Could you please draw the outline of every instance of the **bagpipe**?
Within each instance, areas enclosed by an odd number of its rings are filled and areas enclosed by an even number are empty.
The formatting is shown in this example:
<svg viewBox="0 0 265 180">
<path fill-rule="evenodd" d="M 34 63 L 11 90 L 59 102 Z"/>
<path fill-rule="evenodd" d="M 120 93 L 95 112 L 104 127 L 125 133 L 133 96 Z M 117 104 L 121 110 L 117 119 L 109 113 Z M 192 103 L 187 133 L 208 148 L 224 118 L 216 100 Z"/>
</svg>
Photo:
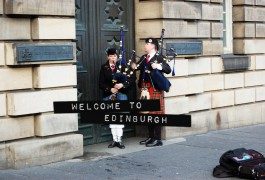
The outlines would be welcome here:
<svg viewBox="0 0 265 180">
<path fill-rule="evenodd" d="M 137 56 L 135 50 L 132 50 L 128 61 L 126 60 L 125 39 L 124 28 L 122 25 L 120 28 L 120 37 L 118 62 L 116 63 L 118 64 L 116 73 L 114 73 L 113 78 L 113 83 L 123 83 L 125 82 L 134 75 L 134 71 L 138 69 L 141 64 L 145 61 L 145 58 L 140 59 L 140 56 Z M 159 50 L 156 54 L 162 56 L 164 60 L 168 62 L 172 60 L 173 58 L 174 62 L 173 65 L 172 76 L 175 76 L 175 72 L 174 68 L 175 64 L 175 58 L 177 55 L 174 49 L 173 48 L 169 49 L 169 50 L 163 47 L 164 41 L 164 35 L 165 29 L 162 29 L 160 38 L 159 43 Z M 169 91 L 170 83 L 167 79 L 159 70 L 155 70 L 150 73 L 153 79 L 152 83 L 155 88 L 159 90 L 163 90 L 167 92 Z M 164 55 L 164 51 L 169 52 Z M 138 61 L 135 59 L 139 58 L 140 60 Z"/>
<path fill-rule="evenodd" d="M 171 84 L 169 80 L 164 76 L 162 72 L 156 69 L 155 69 L 150 72 L 150 76 L 151 82 L 153 87 L 158 90 L 162 90 L 168 92 L 171 86 Z M 165 49 L 163 48 L 164 40 L 164 35 L 165 29 L 162 29 L 160 38 L 159 43 L 159 50 L 158 55 L 162 56 L 163 60 L 167 61 L 166 60 L 167 58 L 168 57 L 164 56 L 163 51 L 167 49 Z M 175 74 L 174 69 L 174 65 L 173 67 L 172 76 L 176 75 Z M 175 62 L 174 60 L 174 64 L 175 66 Z"/>
<path fill-rule="evenodd" d="M 127 79 L 129 78 L 133 75 L 134 71 L 133 67 L 132 69 L 131 67 L 131 63 L 136 62 L 135 56 L 136 56 L 134 49 L 131 54 L 130 58 L 127 63 L 126 58 L 125 41 L 124 28 L 122 25 L 120 28 L 120 33 L 119 54 L 118 65 L 116 73 L 114 73 L 113 78 L 113 82 L 114 84 L 120 82 L 118 83 L 123 83 L 129 80 Z"/>
</svg>

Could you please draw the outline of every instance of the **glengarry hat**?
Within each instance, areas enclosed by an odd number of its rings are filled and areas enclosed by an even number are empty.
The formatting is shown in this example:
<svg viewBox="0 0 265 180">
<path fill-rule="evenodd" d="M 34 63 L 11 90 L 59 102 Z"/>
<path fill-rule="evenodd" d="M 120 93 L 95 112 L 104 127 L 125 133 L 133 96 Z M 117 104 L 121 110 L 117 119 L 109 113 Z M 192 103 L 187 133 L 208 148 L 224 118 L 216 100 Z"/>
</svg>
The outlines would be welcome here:
<svg viewBox="0 0 265 180">
<path fill-rule="evenodd" d="M 107 51 L 107 56 L 116 54 L 117 56 L 118 54 L 118 53 L 116 49 L 114 48 L 109 48 Z"/>
<path fill-rule="evenodd" d="M 157 50 L 159 49 L 159 47 L 158 40 L 154 38 L 148 37 L 150 38 L 146 38 L 145 41 L 145 43 L 149 43 L 154 44 Z"/>
</svg>

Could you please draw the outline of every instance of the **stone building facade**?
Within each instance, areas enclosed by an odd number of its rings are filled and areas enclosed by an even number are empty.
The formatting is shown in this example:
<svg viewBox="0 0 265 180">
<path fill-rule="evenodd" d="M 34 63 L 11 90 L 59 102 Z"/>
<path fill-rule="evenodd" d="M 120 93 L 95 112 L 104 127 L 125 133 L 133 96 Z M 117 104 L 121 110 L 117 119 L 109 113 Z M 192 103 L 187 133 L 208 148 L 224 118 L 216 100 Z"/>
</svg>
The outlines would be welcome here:
<svg viewBox="0 0 265 180">
<path fill-rule="evenodd" d="M 186 55 L 179 56 L 175 62 L 175 76 L 168 76 L 172 84 L 170 92 L 165 94 L 166 113 L 178 114 L 189 113 L 192 117 L 192 128 L 164 127 L 164 137 L 169 138 L 198 133 L 204 133 L 212 130 L 230 128 L 255 124 L 265 123 L 265 47 L 265 0 L 179 0 L 177 1 L 136 1 L 136 21 L 135 25 L 136 33 L 136 48 L 143 46 L 143 38 L 147 36 L 151 36 L 159 38 L 161 29 L 165 28 L 165 42 L 191 41 L 198 40 L 202 43 L 202 50 L 201 54 L 192 56 Z M 229 60 L 234 62 L 235 66 L 231 71 L 226 71 L 225 60 L 222 54 L 235 54 Z M 237 69 L 240 64 L 249 62 L 249 68 L 242 70 Z M 173 61 L 170 61 L 171 67 L 173 67 Z M 242 62 L 245 57 L 248 61 Z"/>
<path fill-rule="evenodd" d="M 29 0 L 25 1 L 15 0 L 8 1 L 0 0 L 0 168 L 17 168 L 48 163 L 72 158 L 83 154 L 83 139 L 82 135 L 73 133 L 79 129 L 77 115 L 53 114 L 53 101 L 73 101 L 77 100 L 76 81 L 76 66 L 72 64 L 76 61 L 75 54 L 75 44 L 70 41 L 76 38 L 75 31 L 75 4 L 74 0 L 65 0 L 61 1 L 47 0 Z M 19 45 L 27 46 L 32 45 L 37 46 L 44 45 L 42 46 L 69 45 L 72 49 L 73 59 L 65 61 L 35 62 L 28 62 L 18 63 L 19 56 L 18 51 Z"/>
<path fill-rule="evenodd" d="M 192 128 L 168 127 L 163 128 L 163 135 L 166 139 L 185 135 L 203 133 L 212 130 L 238 127 L 265 122 L 265 0 L 152 0 L 134 0 L 135 28 L 135 47 L 138 54 L 142 54 L 142 48 L 146 37 L 160 38 L 161 29 L 165 28 L 165 36 L 164 43 L 174 43 L 199 42 L 202 51 L 198 54 L 177 55 L 175 63 L 175 76 L 168 76 L 172 84 L 170 92 L 165 94 L 166 114 L 192 114 Z M 78 115 L 61 114 L 53 114 L 53 101 L 77 101 L 76 53 L 76 46 L 73 40 L 76 39 L 75 18 L 75 0 L 0 0 L 0 168 L 18 168 L 64 160 L 83 155 L 83 136 L 77 133 L 78 129 Z M 45 61 L 18 61 L 29 56 L 27 50 L 20 56 L 18 48 L 32 46 L 40 47 L 55 46 L 72 48 L 72 58 L 65 60 L 56 55 L 61 60 Z M 227 57 L 233 69 L 228 71 L 224 64 L 227 59 L 223 54 L 234 54 Z M 243 64 L 250 65 L 244 69 L 238 67 Z M 173 67 L 174 60 L 168 63 Z"/>
</svg>

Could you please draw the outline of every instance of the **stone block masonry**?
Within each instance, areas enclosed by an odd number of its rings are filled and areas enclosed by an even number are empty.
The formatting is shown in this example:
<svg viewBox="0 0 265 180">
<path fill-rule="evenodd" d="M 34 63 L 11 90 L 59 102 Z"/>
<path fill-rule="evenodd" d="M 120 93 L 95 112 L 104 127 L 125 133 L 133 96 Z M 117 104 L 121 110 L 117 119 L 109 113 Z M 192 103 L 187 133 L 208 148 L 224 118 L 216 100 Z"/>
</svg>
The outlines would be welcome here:
<svg viewBox="0 0 265 180">
<path fill-rule="evenodd" d="M 0 118 L 2 116 L 6 116 L 6 94 L 0 93 Z"/>
<path fill-rule="evenodd" d="M 0 31 L 0 40 L 28 40 L 31 38 L 30 25 L 30 19 L 28 18 L 11 18 L 1 17 L 0 15 L 0 22 L 1 26 Z M 3 27 L 5 28 L 2 28 Z"/>
<path fill-rule="evenodd" d="M 6 144 L 6 152 L 8 167 L 17 169 L 19 168 L 39 165 L 40 164 L 46 164 L 54 162 L 61 161 L 84 155 L 83 154 L 83 136 L 79 134 L 70 134 L 68 135 L 64 135 L 46 138 L 27 139 L 20 141 Z"/>
<path fill-rule="evenodd" d="M 73 18 L 37 18 L 32 21 L 32 39 L 38 40 L 45 39 L 74 39 L 76 38 L 75 23 L 75 19 Z M 63 28 L 63 32 L 62 34 L 62 30 Z"/>
<path fill-rule="evenodd" d="M 12 68 L 1 68 L 0 66 L 0 75 L 1 73 L 0 80 L 0 91 L 12 90 L 23 89 L 30 89 L 33 87 L 32 84 L 32 67 L 14 69 Z"/>
<path fill-rule="evenodd" d="M 77 91 L 76 87 L 77 83 L 76 58 L 76 43 L 71 40 L 76 39 L 75 18 L 75 0 L 0 0 L 0 169 L 15 168 L 22 168 L 50 163 L 69 159 L 83 155 L 83 135 L 79 134 L 75 134 L 78 130 L 78 118 L 77 114 L 53 114 L 53 101 L 77 101 Z"/>
<path fill-rule="evenodd" d="M 58 66 L 50 65 L 45 65 L 34 68 L 33 79 L 35 88 L 48 88 L 52 87 L 69 86 L 75 86 L 77 83 L 77 77 L 76 66 L 74 65 L 56 65 Z M 53 75 L 56 74 L 56 76 Z"/>
<path fill-rule="evenodd" d="M 3 0 L 0 0 L 0 14 L 3 14 Z"/>
<path fill-rule="evenodd" d="M 8 115 L 11 116 L 17 116 L 21 115 L 34 114 L 44 112 L 49 112 L 53 111 L 53 102 L 56 101 L 76 101 L 77 99 L 77 90 L 73 88 L 67 88 L 69 89 L 48 90 L 23 92 L 11 93 L 7 93 L 8 111 Z"/>
<path fill-rule="evenodd" d="M 35 135 L 38 136 L 47 136 L 57 134 L 65 133 L 70 132 L 74 132 L 78 130 L 78 120 L 77 122 L 78 117 L 77 114 L 43 114 L 35 116 Z"/>
<path fill-rule="evenodd" d="M 11 15 L 29 15 L 27 14 L 34 15 L 46 15 L 67 16 L 74 16 L 75 14 L 75 1 L 73 0 L 62 0 L 58 1 L 50 0 L 26 0 L 28 1 L 22 0 L 6 0 L 5 3 L 5 13 Z M 1 5 L 0 8 L 1 10 Z"/>
<path fill-rule="evenodd" d="M 32 116 L 26 116 L 28 117 L 10 118 L 0 118 L 0 142 L 5 141 L 30 137 L 34 136 L 34 117 Z"/>
<path fill-rule="evenodd" d="M 5 52 L 4 43 L 0 43 L 0 67 L 4 65 L 5 65 Z"/>
</svg>

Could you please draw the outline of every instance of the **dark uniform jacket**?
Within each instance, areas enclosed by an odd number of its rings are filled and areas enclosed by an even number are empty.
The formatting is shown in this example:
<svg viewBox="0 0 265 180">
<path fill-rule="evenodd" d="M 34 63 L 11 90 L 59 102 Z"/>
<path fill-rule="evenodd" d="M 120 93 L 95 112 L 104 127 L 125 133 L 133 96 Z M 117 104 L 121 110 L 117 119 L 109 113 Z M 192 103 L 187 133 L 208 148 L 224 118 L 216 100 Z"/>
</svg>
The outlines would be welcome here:
<svg viewBox="0 0 265 180">
<path fill-rule="evenodd" d="M 162 66 L 162 72 L 168 74 L 171 72 L 171 68 L 170 67 L 166 62 L 161 55 L 156 54 L 152 57 L 148 63 L 146 63 L 146 61 L 147 53 L 140 58 L 139 64 L 140 63 L 141 63 L 138 69 L 140 70 L 140 74 L 139 78 L 138 87 L 142 88 L 141 87 L 142 85 L 142 81 L 151 83 L 150 75 L 151 74 L 147 72 L 150 72 L 154 69 L 151 66 L 151 64 L 157 62 L 155 63 L 160 63 Z"/>
<path fill-rule="evenodd" d="M 119 62 L 116 63 L 116 67 L 113 73 L 109 65 L 109 64 L 108 60 L 106 63 L 101 66 L 99 80 L 99 87 L 102 91 L 103 89 L 103 97 L 106 97 L 112 94 L 111 92 L 111 88 L 113 88 L 116 83 L 121 83 L 123 84 L 123 88 L 122 88 L 118 91 L 125 94 L 127 94 L 129 89 L 131 85 L 135 83 L 136 77 L 135 78 L 135 73 L 129 77 L 125 78 L 118 78 L 118 81 L 115 83 L 113 83 L 113 79 L 117 79 L 115 73 L 117 73 L 117 67 L 119 63 Z M 125 66 L 122 66 L 122 72 L 124 72 L 125 68 Z M 119 74 L 121 75 L 120 72 Z M 124 75 L 123 77 L 125 77 Z M 125 79 L 127 80 L 124 80 Z"/>
</svg>

